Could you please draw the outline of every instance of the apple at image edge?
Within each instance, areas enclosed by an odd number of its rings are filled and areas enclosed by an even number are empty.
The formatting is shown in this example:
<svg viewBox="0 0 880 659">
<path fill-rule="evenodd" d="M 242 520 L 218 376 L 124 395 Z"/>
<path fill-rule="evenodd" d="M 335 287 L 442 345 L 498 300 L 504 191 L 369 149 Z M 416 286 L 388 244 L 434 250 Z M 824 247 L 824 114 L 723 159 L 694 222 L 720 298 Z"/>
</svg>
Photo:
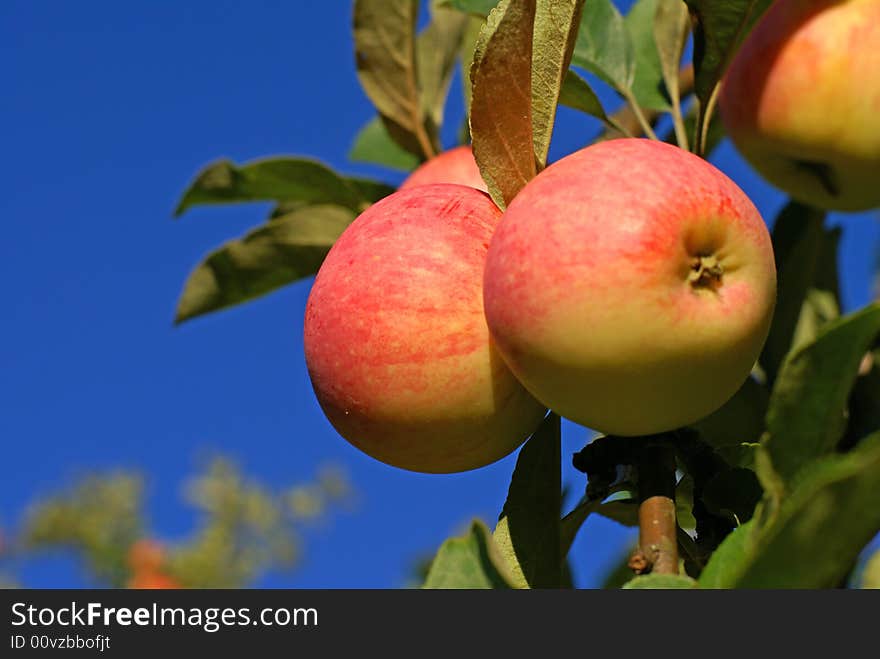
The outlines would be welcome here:
<svg viewBox="0 0 880 659">
<path fill-rule="evenodd" d="M 645 139 L 621 139 L 598 143 L 558 160 L 529 182 L 510 204 L 490 243 L 484 278 L 484 304 L 489 328 L 503 357 L 517 377 L 536 398 L 562 416 L 604 433 L 630 436 L 665 432 L 701 419 L 722 406 L 747 379 L 769 332 L 776 295 L 775 263 L 769 233 L 757 209 L 735 183 L 708 162 L 677 147 Z"/>
<path fill-rule="evenodd" d="M 830 210 L 859 211 L 880 206 L 880 0 L 777 0 L 767 11 L 740 48 L 724 78 L 718 107 L 726 130 L 741 153 L 762 176 L 797 200 Z"/>
</svg>

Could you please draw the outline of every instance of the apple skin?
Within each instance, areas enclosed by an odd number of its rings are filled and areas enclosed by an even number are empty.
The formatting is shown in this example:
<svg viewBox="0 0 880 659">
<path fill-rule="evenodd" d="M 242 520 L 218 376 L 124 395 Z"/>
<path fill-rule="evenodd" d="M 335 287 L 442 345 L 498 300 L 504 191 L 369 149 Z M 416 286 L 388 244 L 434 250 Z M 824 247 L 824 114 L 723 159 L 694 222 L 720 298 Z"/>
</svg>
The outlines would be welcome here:
<svg viewBox="0 0 880 659">
<path fill-rule="evenodd" d="M 631 436 L 658 433 L 687 425 L 715 411 L 733 395 L 748 376 L 766 339 L 775 303 L 775 267 L 770 238 L 762 218 L 745 194 L 724 174 L 705 161 L 674 146 L 639 138 L 601 142 L 560 159 L 527 184 L 512 201 L 493 237 L 487 258 L 484 286 L 485 311 L 492 336 L 510 368 L 536 398 L 562 416 L 607 434 Z M 722 271 L 717 279 L 711 274 L 712 258 Z"/>
<path fill-rule="evenodd" d="M 801 201 L 830 210 L 857 211 L 880 206 L 880 0 L 778 0 L 773 3 L 740 48 L 725 77 L 720 95 L 720 111 L 725 128 L 744 157 L 770 182 Z"/>
<path fill-rule="evenodd" d="M 443 152 L 425 162 L 413 171 L 401 185 L 399 189 L 405 189 L 420 185 L 439 183 L 451 183 L 464 185 L 488 192 L 486 184 L 481 175 L 470 146 L 459 146 Z"/>
<path fill-rule="evenodd" d="M 547 410 L 534 400 L 512 375 L 492 344 L 483 312 L 482 277 L 487 247 L 502 213 L 485 193 L 461 185 L 435 184 L 398 191 L 367 209 L 346 229 L 329 252 L 318 273 L 307 302 L 304 327 L 305 357 L 315 394 L 329 421 L 344 438 L 367 454 L 392 466 L 425 473 L 453 473 L 485 466 L 509 454 L 534 432 Z"/>
</svg>

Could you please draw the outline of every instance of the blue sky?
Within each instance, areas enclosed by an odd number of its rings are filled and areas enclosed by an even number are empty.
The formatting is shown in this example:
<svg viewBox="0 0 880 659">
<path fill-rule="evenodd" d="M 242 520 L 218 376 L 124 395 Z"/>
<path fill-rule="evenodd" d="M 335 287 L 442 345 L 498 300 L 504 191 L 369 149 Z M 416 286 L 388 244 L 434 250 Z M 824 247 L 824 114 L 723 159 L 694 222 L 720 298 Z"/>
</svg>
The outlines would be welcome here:
<svg viewBox="0 0 880 659">
<path fill-rule="evenodd" d="M 311 281 L 301 282 L 253 303 L 173 328 L 174 305 L 187 274 L 206 252 L 263 220 L 265 205 L 196 209 L 175 222 L 170 215 L 181 192 L 201 165 L 224 155 L 238 161 L 279 153 L 311 155 L 346 173 L 376 176 L 397 184 L 403 175 L 346 161 L 353 136 L 373 113 L 355 78 L 347 0 L 312 2 L 194 0 L 145 2 L 6 0 L 0 4 L 0 54 L 4 94 L 0 107 L 2 162 L 0 277 L 5 283 L 0 349 L 0 438 L 6 465 L 0 483 L 0 527 L 14 525 L 28 502 L 95 468 L 132 467 L 147 473 L 150 517 L 159 535 L 172 540 L 189 530 L 193 518 L 181 502 L 181 484 L 203 455 L 218 451 L 236 457 L 249 475 L 278 486 L 310 478 L 326 461 L 344 466 L 360 494 L 357 508 L 308 535 L 305 561 L 294 574 L 269 574 L 256 585 L 304 587 L 390 587 L 403 585 L 412 563 L 476 515 L 492 521 L 503 503 L 515 455 L 476 472 L 450 476 L 423 476 L 389 468 L 359 453 L 332 431 L 313 398 L 302 353 L 302 316 Z M 844 302 L 850 310 L 867 302 L 880 234 L 880 224 L 866 214 L 833 216 L 845 229 L 842 251 Z M 595 586 L 632 534 L 599 518 L 587 523 L 573 550 L 577 583 Z M 757 177 L 725 143 L 712 160 L 742 186 L 770 221 L 785 198 Z M 20 566 L 22 582 L 37 587 L 83 586 L 83 572 L 68 560 L 38 560 Z M 558 157 L 588 143 L 598 128 L 590 119 L 563 109 L 550 157 Z M 566 424 L 564 436 L 564 478 L 578 488 L 583 485 L 566 458 L 585 444 L 587 430 Z M 453 102 L 447 134 L 451 141 L 463 110 Z"/>
</svg>

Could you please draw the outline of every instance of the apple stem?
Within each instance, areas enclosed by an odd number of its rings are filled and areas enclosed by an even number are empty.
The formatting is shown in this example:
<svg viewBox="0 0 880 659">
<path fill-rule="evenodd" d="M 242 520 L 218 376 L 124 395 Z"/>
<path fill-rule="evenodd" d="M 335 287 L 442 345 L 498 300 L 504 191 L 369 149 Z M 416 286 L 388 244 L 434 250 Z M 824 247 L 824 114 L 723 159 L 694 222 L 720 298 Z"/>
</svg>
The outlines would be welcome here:
<svg viewBox="0 0 880 659">
<path fill-rule="evenodd" d="M 674 447 L 650 444 L 643 448 L 637 465 L 639 488 L 639 546 L 630 561 L 630 567 L 637 573 L 679 574 L 679 564 L 675 496 L 676 468 Z"/>
</svg>

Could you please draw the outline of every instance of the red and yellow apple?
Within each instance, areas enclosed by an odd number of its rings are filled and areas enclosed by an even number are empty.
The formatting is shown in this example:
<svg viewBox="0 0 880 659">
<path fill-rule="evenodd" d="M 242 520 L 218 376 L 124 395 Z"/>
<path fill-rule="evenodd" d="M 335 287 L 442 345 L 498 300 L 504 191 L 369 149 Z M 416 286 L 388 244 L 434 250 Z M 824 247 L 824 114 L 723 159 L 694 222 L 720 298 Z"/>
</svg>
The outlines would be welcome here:
<svg viewBox="0 0 880 659">
<path fill-rule="evenodd" d="M 727 131 L 744 157 L 770 182 L 801 201 L 828 209 L 855 211 L 880 206 L 880 0 L 778 0 L 773 3 L 740 48 L 723 81 L 720 99 L 721 115 Z"/>
<path fill-rule="evenodd" d="M 459 146 L 443 152 L 428 160 L 413 171 L 399 188 L 404 189 L 420 185 L 439 183 L 451 183 L 465 185 L 488 193 L 488 189 L 481 175 L 470 146 Z"/>
<path fill-rule="evenodd" d="M 307 303 L 304 328 L 305 358 L 315 394 L 329 421 L 344 438 L 372 457 L 396 467 L 427 473 L 459 472 L 484 466 L 512 452 L 534 431 L 547 411 L 514 378 L 491 341 L 483 312 L 482 281 L 486 252 L 501 213 L 485 193 L 462 185 L 434 184 L 399 191 L 369 207 L 346 229 L 329 252 L 318 273 Z"/>
<path fill-rule="evenodd" d="M 527 184 L 511 202 L 491 241 L 485 268 L 484 305 L 490 332 L 511 370 L 537 399 L 561 415 L 604 433 L 633 436 L 667 431 L 701 419 L 724 404 L 747 378 L 767 337 L 775 301 L 775 265 L 769 234 L 759 213 L 741 189 L 711 164 L 674 146 L 642 139 L 621 139 L 599 143 L 560 159 Z"/>
</svg>

